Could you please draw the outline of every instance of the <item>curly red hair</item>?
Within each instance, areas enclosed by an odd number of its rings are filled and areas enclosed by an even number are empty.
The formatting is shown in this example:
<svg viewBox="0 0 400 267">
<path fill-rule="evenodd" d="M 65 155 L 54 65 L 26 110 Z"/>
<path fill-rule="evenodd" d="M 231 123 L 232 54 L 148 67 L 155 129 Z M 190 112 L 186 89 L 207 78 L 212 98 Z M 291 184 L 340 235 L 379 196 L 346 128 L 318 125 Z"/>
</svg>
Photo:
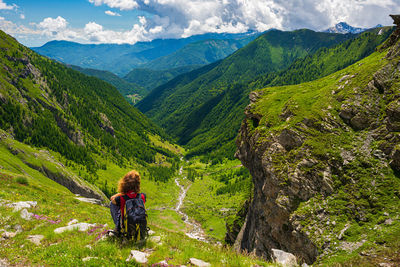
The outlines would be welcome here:
<svg viewBox="0 0 400 267">
<path fill-rule="evenodd" d="M 140 179 L 141 181 L 140 174 L 135 170 L 133 170 L 129 172 L 118 182 L 118 192 L 122 194 L 126 194 L 130 191 L 132 191 L 136 193 L 139 193 L 140 191 Z"/>
</svg>

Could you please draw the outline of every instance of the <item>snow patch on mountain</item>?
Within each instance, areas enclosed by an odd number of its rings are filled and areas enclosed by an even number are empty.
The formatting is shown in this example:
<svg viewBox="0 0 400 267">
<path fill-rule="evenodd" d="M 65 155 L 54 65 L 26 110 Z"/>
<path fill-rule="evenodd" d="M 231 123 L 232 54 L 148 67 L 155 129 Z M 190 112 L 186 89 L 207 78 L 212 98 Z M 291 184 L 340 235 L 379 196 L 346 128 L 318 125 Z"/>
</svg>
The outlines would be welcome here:
<svg viewBox="0 0 400 267">
<path fill-rule="evenodd" d="M 338 33 L 345 34 L 349 33 L 356 34 L 363 32 L 370 29 L 371 28 L 362 28 L 354 27 L 350 25 L 345 22 L 341 22 L 337 24 L 336 25 L 325 30 L 322 32 L 334 33 Z M 379 24 L 372 28 L 384 27 L 380 24 Z"/>
</svg>

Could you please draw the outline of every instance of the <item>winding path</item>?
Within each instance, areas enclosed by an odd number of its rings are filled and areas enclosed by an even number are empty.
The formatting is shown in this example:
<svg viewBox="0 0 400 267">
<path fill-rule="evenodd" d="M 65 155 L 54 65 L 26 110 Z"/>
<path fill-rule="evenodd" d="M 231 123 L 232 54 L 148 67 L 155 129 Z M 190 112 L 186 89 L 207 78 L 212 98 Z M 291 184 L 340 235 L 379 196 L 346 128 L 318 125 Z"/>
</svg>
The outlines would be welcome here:
<svg viewBox="0 0 400 267">
<path fill-rule="evenodd" d="M 187 214 L 182 211 L 181 208 L 183 204 L 184 199 L 188 190 L 190 187 L 190 185 L 185 188 L 185 186 L 179 183 L 180 178 L 178 177 L 174 180 L 177 185 L 181 190 L 179 194 L 179 197 L 178 202 L 175 208 L 175 211 L 182 216 L 182 221 L 190 227 L 190 230 L 185 233 L 188 237 L 204 242 L 209 242 L 207 236 L 199 223 L 190 220 Z M 179 171 L 180 176 L 181 175 L 183 171 L 183 167 L 181 167 Z M 182 178 L 186 180 L 186 177 Z"/>
</svg>

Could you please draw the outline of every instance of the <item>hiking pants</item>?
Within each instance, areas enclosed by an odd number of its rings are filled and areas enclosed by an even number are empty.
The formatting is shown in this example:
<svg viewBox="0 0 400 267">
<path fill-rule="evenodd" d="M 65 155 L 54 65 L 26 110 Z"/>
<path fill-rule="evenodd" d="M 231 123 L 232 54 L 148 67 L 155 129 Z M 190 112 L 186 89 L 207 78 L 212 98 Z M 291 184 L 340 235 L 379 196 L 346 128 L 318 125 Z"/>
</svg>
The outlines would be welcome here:
<svg viewBox="0 0 400 267">
<path fill-rule="evenodd" d="M 119 231 L 121 230 L 120 227 L 120 223 L 121 211 L 119 206 L 114 204 L 111 201 L 110 204 L 110 209 L 111 215 L 113 219 L 114 223 L 116 227 L 115 229 Z"/>
</svg>

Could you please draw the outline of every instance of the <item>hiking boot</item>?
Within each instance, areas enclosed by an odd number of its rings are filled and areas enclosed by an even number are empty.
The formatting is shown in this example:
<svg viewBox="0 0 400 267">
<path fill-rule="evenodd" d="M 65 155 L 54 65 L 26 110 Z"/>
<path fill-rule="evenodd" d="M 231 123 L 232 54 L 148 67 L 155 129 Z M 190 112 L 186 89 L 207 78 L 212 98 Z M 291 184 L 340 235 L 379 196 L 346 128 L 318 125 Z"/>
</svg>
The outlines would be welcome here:
<svg viewBox="0 0 400 267">
<path fill-rule="evenodd" d="M 111 236 L 120 237 L 121 235 L 121 233 L 119 229 L 115 228 L 114 230 L 110 230 L 108 231 L 108 235 Z"/>
</svg>

